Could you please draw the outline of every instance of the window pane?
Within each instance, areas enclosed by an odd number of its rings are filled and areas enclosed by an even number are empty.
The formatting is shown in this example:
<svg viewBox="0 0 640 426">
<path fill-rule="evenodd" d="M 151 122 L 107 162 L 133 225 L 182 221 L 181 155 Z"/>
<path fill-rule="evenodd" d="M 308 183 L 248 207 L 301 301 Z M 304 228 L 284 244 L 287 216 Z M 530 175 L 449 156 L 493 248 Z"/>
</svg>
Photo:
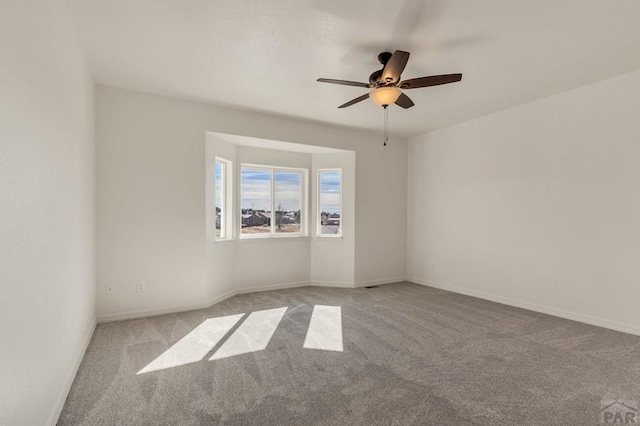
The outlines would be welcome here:
<svg viewBox="0 0 640 426">
<path fill-rule="evenodd" d="M 270 233 L 271 215 L 271 171 L 247 169 L 243 168 L 241 174 L 241 188 L 242 234 L 257 234 Z"/>
<path fill-rule="evenodd" d="M 275 204 L 276 215 L 275 232 L 282 233 L 297 233 L 301 232 L 302 179 L 302 174 L 298 172 L 275 172 Z"/>
<path fill-rule="evenodd" d="M 225 195 L 224 191 L 225 187 L 224 179 L 225 175 L 225 164 L 220 162 L 215 162 L 215 205 L 216 209 L 215 224 L 215 232 L 216 238 L 224 238 L 225 223 L 224 225 L 225 218 L 224 203 Z"/>
<path fill-rule="evenodd" d="M 320 220 L 320 234 L 325 235 L 341 235 L 341 171 L 319 171 L 319 198 Z"/>
</svg>

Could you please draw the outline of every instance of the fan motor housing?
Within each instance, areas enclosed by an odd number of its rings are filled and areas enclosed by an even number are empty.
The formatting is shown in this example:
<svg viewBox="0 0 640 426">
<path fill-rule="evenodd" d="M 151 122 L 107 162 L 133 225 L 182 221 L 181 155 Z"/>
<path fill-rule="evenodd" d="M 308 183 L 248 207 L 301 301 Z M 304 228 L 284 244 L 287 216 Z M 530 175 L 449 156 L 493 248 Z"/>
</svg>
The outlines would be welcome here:
<svg viewBox="0 0 640 426">
<path fill-rule="evenodd" d="M 372 73 L 369 78 L 369 83 L 372 84 L 376 84 L 381 81 L 382 74 L 383 70 L 381 69 Z"/>
<path fill-rule="evenodd" d="M 390 83 L 382 81 L 382 75 L 384 67 L 389 61 L 393 55 L 391 52 L 383 52 L 378 55 L 378 61 L 383 65 L 383 69 L 378 70 L 372 73 L 369 78 L 369 83 L 376 85 L 382 83 Z"/>
<path fill-rule="evenodd" d="M 387 63 L 390 59 L 392 57 L 392 53 L 390 52 L 383 52 L 378 55 L 378 59 L 379 61 L 383 66 L 387 64 Z"/>
</svg>

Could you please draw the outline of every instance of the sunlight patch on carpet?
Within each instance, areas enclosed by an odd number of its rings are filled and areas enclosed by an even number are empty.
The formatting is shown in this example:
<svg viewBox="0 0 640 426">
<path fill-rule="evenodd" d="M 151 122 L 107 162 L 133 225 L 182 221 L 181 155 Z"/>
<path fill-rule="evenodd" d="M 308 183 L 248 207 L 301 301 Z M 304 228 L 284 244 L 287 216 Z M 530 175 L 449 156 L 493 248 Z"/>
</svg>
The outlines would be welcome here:
<svg viewBox="0 0 640 426">
<path fill-rule="evenodd" d="M 222 345 L 213 355 L 209 360 L 216 360 L 238 355 L 248 353 L 264 350 L 267 346 L 284 315 L 287 310 L 287 307 L 252 312 L 246 319 L 237 329 Z"/>
<path fill-rule="evenodd" d="M 341 306 L 334 306 L 316 305 L 315 304 L 303 347 L 309 349 L 315 349 L 329 351 L 343 351 L 343 340 L 342 323 Z"/>
<path fill-rule="evenodd" d="M 184 365 L 201 361 L 232 328 L 245 314 L 238 314 L 223 317 L 207 319 L 141 370 L 136 374 L 141 374 Z"/>
</svg>

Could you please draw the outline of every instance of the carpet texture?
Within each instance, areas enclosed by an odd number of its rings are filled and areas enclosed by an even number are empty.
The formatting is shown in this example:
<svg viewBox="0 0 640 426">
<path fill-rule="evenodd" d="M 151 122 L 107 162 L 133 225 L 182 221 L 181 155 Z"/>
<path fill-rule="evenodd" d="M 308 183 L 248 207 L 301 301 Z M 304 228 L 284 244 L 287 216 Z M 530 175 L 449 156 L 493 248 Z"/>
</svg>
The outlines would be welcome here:
<svg viewBox="0 0 640 426">
<path fill-rule="evenodd" d="M 300 288 L 236 296 L 209 309 L 98 325 L 58 421 L 58 425 L 365 425 L 594 425 L 599 423 L 602 400 L 640 400 L 640 337 L 625 334 L 466 296 L 407 283 L 398 283 L 367 289 Z M 242 319 L 200 360 L 169 368 L 136 374 L 208 319 L 267 310 L 287 307 L 278 325 L 264 350 L 209 360 L 242 324 Z M 343 352 L 308 349 L 303 347 L 315 304 L 342 307 Z M 205 348 L 210 342 L 198 340 Z"/>
</svg>

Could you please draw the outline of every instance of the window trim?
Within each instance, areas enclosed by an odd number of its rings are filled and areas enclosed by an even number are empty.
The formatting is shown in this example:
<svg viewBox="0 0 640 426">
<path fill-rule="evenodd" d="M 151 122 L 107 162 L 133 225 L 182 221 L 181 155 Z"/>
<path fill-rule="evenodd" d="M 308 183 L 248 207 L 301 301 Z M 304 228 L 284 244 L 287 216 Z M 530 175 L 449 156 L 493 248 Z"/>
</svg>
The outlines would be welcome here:
<svg viewBox="0 0 640 426">
<path fill-rule="evenodd" d="M 232 161 L 218 156 L 216 156 L 214 164 L 214 201 L 217 197 L 217 183 L 216 179 L 217 171 L 216 172 L 215 167 L 219 162 L 223 167 L 222 174 L 222 187 L 220 225 L 220 236 L 216 236 L 214 232 L 215 241 L 228 241 L 233 240 L 233 165 Z M 214 214 L 218 214 L 216 210 Z"/>
<path fill-rule="evenodd" d="M 343 175 L 343 168 L 318 168 L 316 178 L 316 221 L 316 238 L 338 239 L 342 239 L 344 235 L 343 208 L 343 188 L 344 184 Z M 322 193 L 321 188 L 321 183 L 320 174 L 323 172 L 339 172 L 340 176 L 340 226 L 338 234 L 322 234 L 321 213 L 321 197 Z"/>
<path fill-rule="evenodd" d="M 307 238 L 309 234 L 308 229 L 308 174 L 309 170 L 305 168 L 263 165 L 248 163 L 240 163 L 239 206 L 238 213 L 240 230 L 239 235 L 239 240 L 279 239 L 277 238 Z M 271 177 L 271 195 L 270 199 L 271 209 L 271 219 L 268 233 L 252 234 L 242 234 L 242 201 L 243 197 L 242 182 L 242 173 L 245 169 L 269 172 Z M 301 182 L 300 187 L 301 193 L 300 208 L 301 212 L 300 219 L 300 232 L 292 233 L 279 233 L 275 231 L 276 204 L 275 175 L 278 172 L 299 172 L 301 176 Z"/>
</svg>

